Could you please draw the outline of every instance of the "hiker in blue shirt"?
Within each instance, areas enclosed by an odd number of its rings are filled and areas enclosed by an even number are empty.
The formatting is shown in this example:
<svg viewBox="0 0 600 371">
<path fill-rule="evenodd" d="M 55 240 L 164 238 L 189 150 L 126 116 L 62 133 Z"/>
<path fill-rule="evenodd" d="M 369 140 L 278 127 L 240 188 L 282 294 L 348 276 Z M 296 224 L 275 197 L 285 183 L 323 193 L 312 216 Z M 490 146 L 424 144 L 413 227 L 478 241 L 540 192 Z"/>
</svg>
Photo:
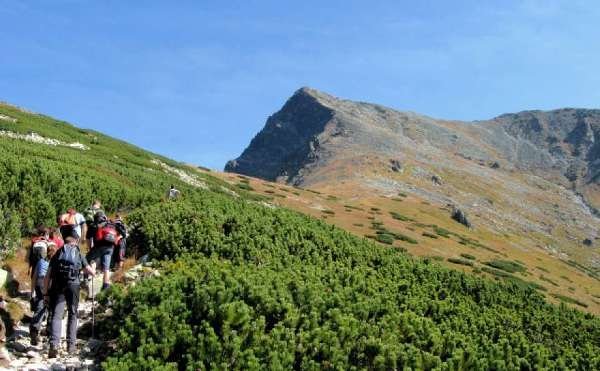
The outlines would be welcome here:
<svg viewBox="0 0 600 371">
<path fill-rule="evenodd" d="M 47 250 L 41 252 L 41 255 L 32 272 L 32 288 L 31 309 L 33 312 L 33 316 L 30 325 L 30 333 L 31 343 L 33 346 L 37 346 L 39 342 L 39 334 L 44 320 L 47 316 L 47 308 L 45 304 L 43 292 L 44 288 L 44 280 L 49 268 L 49 261 L 56 251 L 56 245 L 53 243 L 49 243 Z"/>
</svg>

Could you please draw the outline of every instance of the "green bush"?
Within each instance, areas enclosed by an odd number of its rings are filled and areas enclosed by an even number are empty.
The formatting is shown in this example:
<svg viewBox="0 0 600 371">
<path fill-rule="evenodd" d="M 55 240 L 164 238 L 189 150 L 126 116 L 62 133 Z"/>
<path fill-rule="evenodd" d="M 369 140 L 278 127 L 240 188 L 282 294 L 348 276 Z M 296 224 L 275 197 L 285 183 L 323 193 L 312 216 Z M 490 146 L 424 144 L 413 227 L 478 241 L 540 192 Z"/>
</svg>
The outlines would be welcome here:
<svg viewBox="0 0 600 371">
<path fill-rule="evenodd" d="M 476 260 L 476 257 L 470 254 L 465 253 L 461 253 L 460 256 L 466 259 L 472 260 Z"/>
<path fill-rule="evenodd" d="M 399 213 L 392 211 L 391 210 L 390 214 L 394 219 L 402 221 L 413 221 L 415 220 L 411 218 L 403 215 Z"/>
<path fill-rule="evenodd" d="M 391 234 L 387 233 L 380 233 L 376 235 L 376 240 L 382 243 L 387 244 L 393 244 L 394 240 L 395 240 L 395 236 Z"/>
<path fill-rule="evenodd" d="M 438 235 L 427 232 L 423 232 L 422 235 L 422 236 L 434 239 L 438 239 Z"/>
<path fill-rule="evenodd" d="M 469 266 L 474 266 L 474 263 L 470 260 L 458 258 L 455 258 L 451 257 L 446 260 L 448 261 L 455 264 Z"/>
<path fill-rule="evenodd" d="M 509 273 L 524 272 L 527 270 L 524 266 L 518 263 L 512 261 L 502 260 L 495 260 L 483 263 L 491 267 L 502 270 Z"/>
</svg>

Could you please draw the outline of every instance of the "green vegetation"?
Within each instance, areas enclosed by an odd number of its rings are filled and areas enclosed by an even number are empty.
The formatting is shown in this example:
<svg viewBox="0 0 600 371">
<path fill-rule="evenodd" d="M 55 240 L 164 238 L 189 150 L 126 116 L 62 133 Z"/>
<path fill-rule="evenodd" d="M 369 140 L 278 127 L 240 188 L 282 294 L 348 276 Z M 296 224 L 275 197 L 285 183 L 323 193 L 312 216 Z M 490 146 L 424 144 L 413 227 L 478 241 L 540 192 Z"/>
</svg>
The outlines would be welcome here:
<svg viewBox="0 0 600 371">
<path fill-rule="evenodd" d="M 335 215 L 335 212 L 333 210 L 329 210 L 328 209 L 320 211 L 325 214 L 331 215 Z"/>
<path fill-rule="evenodd" d="M 541 271 L 545 272 L 546 273 L 550 273 L 546 268 L 539 266 L 537 266 L 535 267 Z"/>
<path fill-rule="evenodd" d="M 426 232 L 422 232 L 422 236 L 434 239 L 438 239 L 438 235 L 430 233 L 425 231 Z"/>
<path fill-rule="evenodd" d="M 411 218 L 403 215 L 394 211 L 390 211 L 390 214 L 394 219 L 408 222 L 413 221 L 415 220 Z"/>
<path fill-rule="evenodd" d="M 382 243 L 392 245 L 395 239 L 395 236 L 391 234 L 387 233 L 380 233 L 376 235 L 376 239 L 377 241 Z"/>
<path fill-rule="evenodd" d="M 494 261 L 485 262 L 484 264 L 488 265 L 488 266 L 502 270 L 511 273 L 524 272 L 528 269 L 522 265 L 518 263 L 513 261 L 501 260 L 492 260 Z"/>
<path fill-rule="evenodd" d="M 465 253 L 461 253 L 460 256 L 466 259 L 472 260 L 476 260 L 476 257 L 470 254 Z"/>
<path fill-rule="evenodd" d="M 449 231 L 443 228 L 436 226 L 434 226 L 433 229 L 436 234 L 443 237 L 448 238 L 449 238 L 452 233 L 452 232 Z"/>
<path fill-rule="evenodd" d="M 580 301 L 576 299 L 559 294 L 554 293 L 550 295 L 562 301 L 563 302 L 577 305 L 582 307 L 587 308 L 588 306 L 587 304 Z"/>
<path fill-rule="evenodd" d="M 249 185 L 249 184 L 245 182 L 241 182 L 237 184 L 237 187 L 243 190 L 249 191 L 253 191 L 255 189 Z"/>
<path fill-rule="evenodd" d="M 58 215 L 71 206 L 81 210 L 88 206 L 95 198 L 99 198 L 108 212 L 134 209 L 140 206 L 160 201 L 172 183 L 181 190 L 184 197 L 192 188 L 171 173 L 176 170 L 188 172 L 217 192 L 231 188 L 226 184 L 210 176 L 156 155 L 90 130 L 83 130 L 45 116 L 27 113 L 10 106 L 0 104 L 0 113 L 18 119 L 17 124 L 0 120 L 0 130 L 21 134 L 34 132 L 43 137 L 67 143 L 78 143 L 87 146 L 89 150 L 31 142 L 23 140 L 0 137 L 0 225 L 1 255 L 10 253 L 20 235 L 27 236 L 37 225 L 54 223 Z"/>
<path fill-rule="evenodd" d="M 147 278 L 130 287 L 116 285 L 106 292 L 103 300 L 112 302 L 113 316 L 99 325 L 100 336 L 109 340 L 113 350 L 103 365 L 107 370 L 280 369 L 600 369 L 600 319 L 565 306 L 549 305 L 533 285 L 502 271 L 505 282 L 496 282 L 439 266 L 430 259 L 413 259 L 401 250 L 356 237 L 323 221 L 281 208 L 272 209 L 256 203 L 257 196 L 236 188 L 237 197 L 231 196 L 227 185 L 207 176 L 197 176 L 209 189 L 195 188 L 179 181 L 153 159 L 180 170 L 187 168 L 98 134 L 88 138 L 87 133 L 41 116 L 27 115 L 15 110 L 4 113 L 23 121 L 25 131 L 29 117 L 39 134 L 68 142 L 79 141 L 94 148 L 90 151 L 44 146 L 0 138 L 0 209 L 10 222 L 0 225 L 1 230 L 22 229 L 55 218 L 58 211 L 72 205 L 82 209 L 95 197 L 101 198 L 108 210 L 129 209 L 130 244 L 159 262 L 160 276 Z M 164 202 L 162 193 L 173 182 L 182 190 L 182 199 Z M 373 222 L 378 237 L 388 235 L 397 240 L 402 234 L 388 232 L 381 222 Z"/>
<path fill-rule="evenodd" d="M 446 260 L 452 263 L 461 265 L 470 266 L 474 266 L 474 263 L 470 260 L 458 258 L 456 258 L 451 257 Z"/>
<path fill-rule="evenodd" d="M 178 368 L 338 368 L 433 368 L 456 367 L 489 369 L 501 364 L 508 368 L 598 367 L 600 347 L 593 341 L 600 333 L 599 319 L 568 308 L 549 305 L 528 283 L 518 279 L 498 284 L 409 257 L 397 249 L 385 249 L 313 219 L 285 210 L 272 210 L 208 193 L 184 201 L 152 206 L 131 214 L 130 222 L 134 227 L 136 244 L 147 247 L 152 256 L 172 260 L 164 265 L 161 277 L 146 280 L 125 292 L 116 288 L 112 294 L 116 320 L 111 331 L 118 335 L 117 352 L 104 364 L 108 369 L 151 368 L 167 365 Z"/>
<path fill-rule="evenodd" d="M 554 286 L 559 287 L 559 284 L 547 277 L 543 275 L 540 275 L 540 280 L 547 282 L 553 285 Z"/>
</svg>

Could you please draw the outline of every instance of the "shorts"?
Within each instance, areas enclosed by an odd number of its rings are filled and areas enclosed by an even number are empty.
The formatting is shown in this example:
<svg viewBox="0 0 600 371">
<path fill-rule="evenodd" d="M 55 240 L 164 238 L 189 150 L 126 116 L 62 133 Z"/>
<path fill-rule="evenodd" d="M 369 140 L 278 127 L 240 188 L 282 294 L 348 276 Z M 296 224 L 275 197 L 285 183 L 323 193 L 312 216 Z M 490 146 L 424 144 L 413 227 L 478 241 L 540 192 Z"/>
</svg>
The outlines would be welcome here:
<svg viewBox="0 0 600 371">
<path fill-rule="evenodd" d="M 95 247 L 85 256 L 89 263 L 96 260 L 100 258 L 101 266 L 101 271 L 107 271 L 110 269 L 110 265 L 113 253 L 113 247 Z"/>
</svg>

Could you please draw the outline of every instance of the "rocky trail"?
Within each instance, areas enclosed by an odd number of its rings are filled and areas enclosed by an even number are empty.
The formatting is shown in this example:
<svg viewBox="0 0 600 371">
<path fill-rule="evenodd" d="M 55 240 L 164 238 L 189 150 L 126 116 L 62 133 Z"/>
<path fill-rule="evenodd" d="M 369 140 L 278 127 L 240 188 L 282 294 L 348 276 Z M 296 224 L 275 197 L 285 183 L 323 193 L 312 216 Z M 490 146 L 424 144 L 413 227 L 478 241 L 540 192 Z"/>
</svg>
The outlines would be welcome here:
<svg viewBox="0 0 600 371">
<path fill-rule="evenodd" d="M 79 316 L 77 340 L 78 354 L 71 355 L 66 352 L 66 337 L 67 315 L 65 310 L 62 326 L 62 340 L 58 358 L 48 359 L 49 344 L 46 331 L 42 330 L 38 346 L 32 345 L 30 341 L 29 321 L 31 320 L 31 313 L 29 309 L 29 303 L 27 299 L 29 292 L 23 292 L 16 298 L 11 298 L 12 302 L 17 304 L 28 314 L 13 328 L 13 332 L 6 340 L 5 348 L 0 349 L 0 370 L 99 370 L 102 357 L 108 350 L 108 343 L 92 336 L 92 309 L 94 309 L 95 322 L 111 314 L 111 307 L 103 307 L 91 298 L 98 294 L 102 281 L 102 277 L 100 273 L 93 280 L 94 291 L 91 290 L 91 280 L 87 285 L 82 283 L 82 293 L 79 304 Z M 138 280 L 147 274 L 158 275 L 158 271 L 151 269 L 151 263 L 145 263 L 136 265 L 124 273 L 123 278 L 126 284 Z"/>
</svg>

